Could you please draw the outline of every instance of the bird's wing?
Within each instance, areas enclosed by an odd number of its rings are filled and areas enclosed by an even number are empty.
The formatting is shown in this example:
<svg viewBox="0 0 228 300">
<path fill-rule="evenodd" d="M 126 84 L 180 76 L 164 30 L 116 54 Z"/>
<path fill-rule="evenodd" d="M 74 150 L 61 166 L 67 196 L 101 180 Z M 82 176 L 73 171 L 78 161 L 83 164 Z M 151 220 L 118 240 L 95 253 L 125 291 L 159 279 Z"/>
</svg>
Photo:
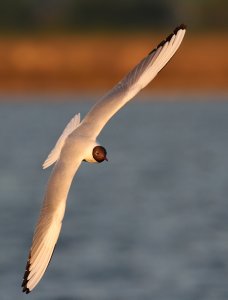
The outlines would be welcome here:
<svg viewBox="0 0 228 300">
<path fill-rule="evenodd" d="M 186 30 L 186 25 L 180 25 L 164 40 L 153 50 L 126 76 L 95 105 L 85 117 L 81 123 L 80 129 L 84 134 L 93 138 L 96 138 L 102 129 L 111 117 L 124 105 L 131 99 L 153 79 L 161 69 L 165 66 L 175 53 L 179 47 L 184 37 Z"/>
<path fill-rule="evenodd" d="M 80 114 L 76 114 L 70 121 L 65 128 L 63 132 L 56 143 L 55 147 L 52 150 L 45 161 L 42 166 L 44 170 L 46 168 L 47 168 L 58 160 L 59 156 L 60 156 L 61 150 L 64 144 L 67 137 L 79 126 L 80 122 Z"/>
<path fill-rule="evenodd" d="M 38 283 L 41 279 L 51 259 L 62 225 L 62 221 L 64 216 L 67 196 L 73 178 L 75 173 L 79 167 L 83 158 L 83 151 L 77 153 L 76 159 L 70 159 L 75 149 L 71 149 L 71 147 L 67 146 L 68 140 L 62 150 L 60 158 L 56 164 L 49 179 L 48 185 L 45 193 L 44 200 L 40 215 L 34 234 L 32 244 L 29 255 L 22 285 L 23 289 L 23 292 L 29 293 Z"/>
</svg>

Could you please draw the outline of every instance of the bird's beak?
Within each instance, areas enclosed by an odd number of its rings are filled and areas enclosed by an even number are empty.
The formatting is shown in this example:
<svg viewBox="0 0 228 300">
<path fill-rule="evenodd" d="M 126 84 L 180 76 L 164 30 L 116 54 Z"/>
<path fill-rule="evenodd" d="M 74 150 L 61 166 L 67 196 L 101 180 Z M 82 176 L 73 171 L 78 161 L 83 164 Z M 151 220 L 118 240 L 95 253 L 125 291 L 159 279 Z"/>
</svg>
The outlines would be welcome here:
<svg viewBox="0 0 228 300">
<path fill-rule="evenodd" d="M 105 160 L 108 161 L 108 159 L 109 158 L 105 157 Z"/>
</svg>

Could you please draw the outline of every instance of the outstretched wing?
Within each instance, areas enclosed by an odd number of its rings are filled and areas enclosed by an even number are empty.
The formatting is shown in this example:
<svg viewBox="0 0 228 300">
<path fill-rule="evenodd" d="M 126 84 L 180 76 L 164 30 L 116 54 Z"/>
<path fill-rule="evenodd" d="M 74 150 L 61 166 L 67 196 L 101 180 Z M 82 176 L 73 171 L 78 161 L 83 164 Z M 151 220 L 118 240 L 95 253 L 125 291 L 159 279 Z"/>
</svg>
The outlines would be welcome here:
<svg viewBox="0 0 228 300">
<path fill-rule="evenodd" d="M 96 138 L 102 129 L 111 117 L 123 106 L 131 99 L 153 79 L 164 66 L 165 66 L 175 53 L 179 47 L 184 37 L 186 30 L 186 25 L 181 25 L 175 29 L 175 30 L 152 51 L 122 80 L 95 105 L 85 117 L 80 125 L 80 129 L 84 134 L 93 138 Z"/>
<path fill-rule="evenodd" d="M 42 164 L 43 169 L 47 168 L 58 160 L 59 157 L 63 146 L 67 137 L 79 126 L 80 122 L 80 114 L 76 114 L 70 121 L 65 128 L 63 132 L 59 138 L 55 146 L 52 150 L 43 164 L 43 166 Z"/>
<path fill-rule="evenodd" d="M 22 285 L 23 289 L 23 292 L 29 293 L 38 283 L 41 279 L 49 263 L 51 258 L 60 232 L 65 211 L 66 201 L 69 189 L 73 178 L 82 161 L 82 154 L 78 153 L 76 160 L 68 159 L 72 154 L 70 146 L 67 154 L 64 146 L 61 156 L 53 170 L 48 183 L 39 219 L 35 230 L 31 248 L 30 250 Z"/>
</svg>

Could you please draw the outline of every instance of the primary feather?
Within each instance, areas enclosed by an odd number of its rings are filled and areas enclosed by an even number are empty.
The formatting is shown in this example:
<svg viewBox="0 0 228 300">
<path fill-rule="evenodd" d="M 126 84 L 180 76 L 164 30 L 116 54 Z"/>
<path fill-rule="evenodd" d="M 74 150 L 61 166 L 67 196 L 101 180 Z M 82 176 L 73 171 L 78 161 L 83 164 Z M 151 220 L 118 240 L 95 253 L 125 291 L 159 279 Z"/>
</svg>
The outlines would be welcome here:
<svg viewBox="0 0 228 300">
<path fill-rule="evenodd" d="M 91 136 L 93 138 L 97 137 L 102 129 L 111 117 L 149 83 L 168 62 L 173 56 L 179 47 L 184 37 L 186 30 L 186 25 L 181 25 L 174 30 L 174 31 L 153 50 L 131 71 L 93 107 L 83 120 L 80 126 L 83 134 Z"/>
<path fill-rule="evenodd" d="M 65 211 L 66 201 L 69 189 L 75 173 L 81 163 L 83 157 L 84 145 L 80 146 L 79 142 L 77 149 L 74 149 L 76 159 L 72 157 L 72 147 L 74 147 L 73 142 L 69 141 L 66 146 L 64 146 L 62 151 L 64 158 L 60 158 L 55 166 L 49 179 L 39 219 L 36 226 L 27 264 L 22 285 L 24 292 L 28 293 L 37 285 L 44 273 L 48 265 L 55 247 L 60 232 Z"/>
</svg>

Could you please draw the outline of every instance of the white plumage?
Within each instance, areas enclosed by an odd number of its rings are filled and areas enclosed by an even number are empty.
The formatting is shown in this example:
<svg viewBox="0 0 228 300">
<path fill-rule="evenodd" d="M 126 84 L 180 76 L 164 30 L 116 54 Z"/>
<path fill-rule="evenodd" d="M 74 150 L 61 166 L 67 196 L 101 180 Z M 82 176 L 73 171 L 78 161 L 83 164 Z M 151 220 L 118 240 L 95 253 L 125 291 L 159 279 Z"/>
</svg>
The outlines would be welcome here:
<svg viewBox="0 0 228 300">
<path fill-rule="evenodd" d="M 47 168 L 51 165 L 58 160 L 62 148 L 67 137 L 77 128 L 80 123 L 80 114 L 76 114 L 70 121 L 65 128 L 62 134 L 57 141 L 55 146 L 50 153 L 45 161 L 42 166 L 44 170 L 45 169 Z"/>
</svg>

